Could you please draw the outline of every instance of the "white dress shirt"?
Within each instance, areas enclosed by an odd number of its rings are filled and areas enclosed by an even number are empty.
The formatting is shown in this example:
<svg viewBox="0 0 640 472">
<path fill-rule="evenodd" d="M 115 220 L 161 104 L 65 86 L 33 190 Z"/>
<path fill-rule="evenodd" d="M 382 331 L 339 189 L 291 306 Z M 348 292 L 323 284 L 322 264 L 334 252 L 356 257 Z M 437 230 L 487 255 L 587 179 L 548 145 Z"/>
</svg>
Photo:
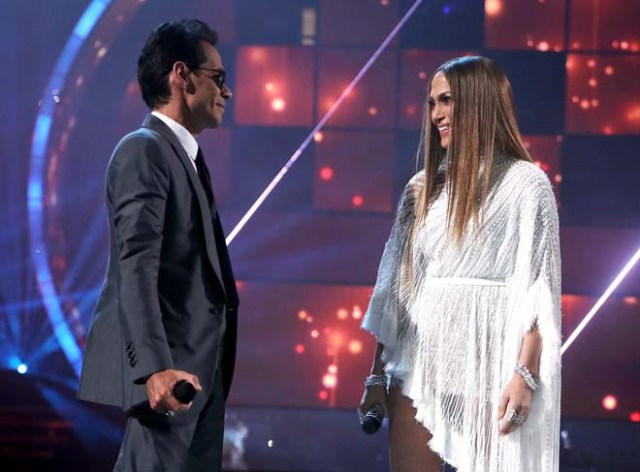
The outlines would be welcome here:
<svg viewBox="0 0 640 472">
<path fill-rule="evenodd" d="M 151 114 L 165 123 L 176 136 L 190 159 L 191 162 L 197 173 L 197 168 L 195 162 L 199 146 L 193 135 L 183 126 L 171 118 L 157 111 L 152 111 Z"/>
</svg>

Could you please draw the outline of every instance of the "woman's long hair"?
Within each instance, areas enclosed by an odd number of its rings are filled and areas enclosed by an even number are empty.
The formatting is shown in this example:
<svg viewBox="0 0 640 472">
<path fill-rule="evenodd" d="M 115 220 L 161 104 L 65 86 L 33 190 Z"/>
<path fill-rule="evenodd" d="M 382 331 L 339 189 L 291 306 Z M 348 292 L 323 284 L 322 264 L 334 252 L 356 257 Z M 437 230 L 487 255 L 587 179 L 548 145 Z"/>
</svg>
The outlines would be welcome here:
<svg viewBox="0 0 640 472">
<path fill-rule="evenodd" d="M 447 229 L 451 242 L 460 242 L 471 221 L 481 222 L 481 209 L 490 190 L 496 156 L 528 161 L 532 160 L 523 143 L 516 120 L 510 83 L 501 68 L 491 59 L 475 56 L 451 59 L 436 70 L 429 81 L 425 106 L 419 157 L 424 159 L 425 181 L 415 199 L 415 215 L 409 233 L 407 255 L 411 274 L 412 248 L 420 223 L 425 220 L 430 204 L 444 186 L 448 190 Z M 429 102 L 433 77 L 439 72 L 443 73 L 450 86 L 452 101 L 452 115 L 450 137 L 447 149 L 442 148 L 437 127 L 432 123 Z M 446 158 L 446 170 L 443 178 L 442 167 Z"/>
</svg>

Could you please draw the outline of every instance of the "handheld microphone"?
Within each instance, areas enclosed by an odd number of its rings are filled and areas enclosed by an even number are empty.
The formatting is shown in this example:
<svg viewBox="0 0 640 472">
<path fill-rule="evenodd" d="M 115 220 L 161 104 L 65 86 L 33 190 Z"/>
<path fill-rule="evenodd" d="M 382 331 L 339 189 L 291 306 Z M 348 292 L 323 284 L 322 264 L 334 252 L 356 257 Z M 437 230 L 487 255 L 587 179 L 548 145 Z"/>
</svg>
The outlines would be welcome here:
<svg viewBox="0 0 640 472">
<path fill-rule="evenodd" d="M 195 398 L 196 390 L 194 386 L 189 382 L 183 379 L 176 383 L 173 388 L 173 395 L 181 404 L 188 404 Z M 127 415 L 138 419 L 155 415 L 165 415 L 152 409 L 148 401 L 144 401 L 132 406 L 127 412 Z"/>
<path fill-rule="evenodd" d="M 186 380 L 179 380 L 174 386 L 173 390 L 173 394 L 178 401 L 183 404 L 187 404 L 191 402 L 195 397 L 196 393 L 196 389 L 191 383 Z"/>
<path fill-rule="evenodd" d="M 363 431 L 368 434 L 372 434 L 378 431 L 382 423 L 384 417 L 382 407 L 379 405 L 375 405 L 362 416 L 361 421 L 361 426 Z"/>
</svg>

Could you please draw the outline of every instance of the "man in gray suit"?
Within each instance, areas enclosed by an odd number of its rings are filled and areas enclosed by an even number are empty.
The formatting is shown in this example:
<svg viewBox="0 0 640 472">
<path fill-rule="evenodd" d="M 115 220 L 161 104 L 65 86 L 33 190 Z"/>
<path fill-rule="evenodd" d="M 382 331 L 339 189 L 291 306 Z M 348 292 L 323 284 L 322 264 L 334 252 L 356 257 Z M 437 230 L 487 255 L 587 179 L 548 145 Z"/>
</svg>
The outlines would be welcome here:
<svg viewBox="0 0 640 472">
<path fill-rule="evenodd" d="M 235 359 L 238 297 L 219 216 L 216 210 L 209 174 L 195 136 L 205 129 L 220 126 L 227 100 L 233 95 L 225 82 L 225 71 L 216 46 L 218 35 L 198 19 L 161 24 L 149 37 L 138 60 L 138 80 L 144 101 L 153 110 L 138 130 L 121 139 L 109 163 L 106 180 L 106 194 L 110 235 L 110 254 L 107 274 L 89 331 L 78 397 L 85 400 L 117 406 L 128 412 L 129 416 L 115 471 L 216 471 L 221 469 L 225 401 L 229 392 Z M 183 405 L 174 395 L 174 388 L 179 381 L 190 382 L 197 392 L 192 402 Z"/>
</svg>

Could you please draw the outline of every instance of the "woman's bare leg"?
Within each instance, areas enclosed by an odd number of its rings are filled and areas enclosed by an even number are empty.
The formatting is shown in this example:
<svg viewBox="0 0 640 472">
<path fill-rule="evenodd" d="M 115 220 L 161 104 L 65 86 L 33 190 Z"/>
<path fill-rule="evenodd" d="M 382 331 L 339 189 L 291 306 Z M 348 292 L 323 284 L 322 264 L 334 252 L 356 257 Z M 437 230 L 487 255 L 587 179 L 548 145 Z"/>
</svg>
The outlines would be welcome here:
<svg viewBox="0 0 640 472">
<path fill-rule="evenodd" d="M 397 385 L 392 385 L 389 392 L 388 406 L 389 420 L 389 439 L 391 472 L 441 472 L 443 463 L 439 456 L 430 449 L 427 444 L 431 437 L 429 431 L 422 425 L 415 420 L 416 409 L 411 405 L 411 400 L 404 396 Z"/>
</svg>

